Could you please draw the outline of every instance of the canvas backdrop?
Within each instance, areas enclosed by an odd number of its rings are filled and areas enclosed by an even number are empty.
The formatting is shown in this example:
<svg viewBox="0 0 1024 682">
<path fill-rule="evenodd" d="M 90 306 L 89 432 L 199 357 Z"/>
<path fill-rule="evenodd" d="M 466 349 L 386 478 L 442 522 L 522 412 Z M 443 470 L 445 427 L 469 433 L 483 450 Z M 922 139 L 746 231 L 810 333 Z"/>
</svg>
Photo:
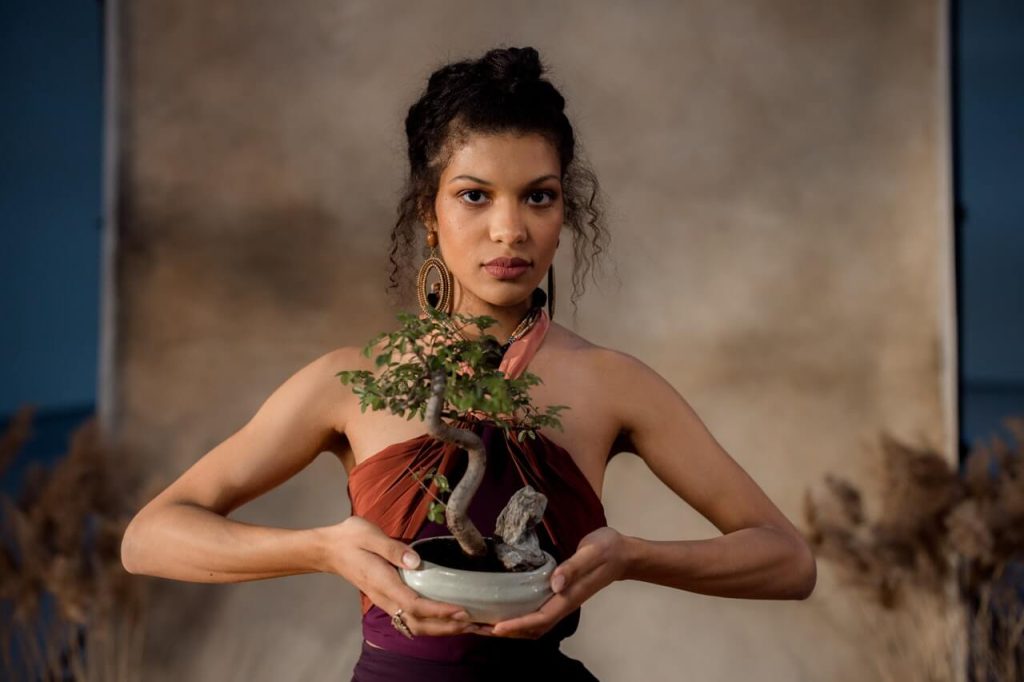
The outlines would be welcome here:
<svg viewBox="0 0 1024 682">
<path fill-rule="evenodd" d="M 933 445 L 955 458 L 945 2 L 876 0 L 712 2 L 475 2 L 151 0 L 111 6 L 114 145 L 102 409 L 109 427 L 150 470 L 171 480 L 244 423 L 274 388 L 307 362 L 336 346 L 360 344 L 395 320 L 386 293 L 386 249 L 405 168 L 404 115 L 435 67 L 500 46 L 535 46 L 565 97 L 584 154 L 596 170 L 606 199 L 613 247 L 573 320 L 569 303 L 571 249 L 559 249 L 557 320 L 597 343 L 633 354 L 663 374 L 691 403 L 719 441 L 801 529 L 803 495 L 830 471 L 877 487 L 879 432 Z M 886 622 L 841 586 L 829 564 L 820 561 L 817 591 L 806 601 L 726 600 L 638 582 L 617 583 L 586 602 L 579 632 L 562 646 L 605 680 L 873 680 L 914 657 L 920 628 Z M 314 574 L 229 585 L 160 582 L 146 641 L 147 680 L 347 680 L 361 644 L 357 591 L 338 576 Z M 610 524 L 625 533 L 661 540 L 715 537 L 717 529 L 675 496 L 631 453 L 613 459 L 602 493 Z M 340 522 L 349 514 L 344 468 L 326 452 L 295 478 L 233 513 L 233 519 L 293 529 Z"/>
</svg>

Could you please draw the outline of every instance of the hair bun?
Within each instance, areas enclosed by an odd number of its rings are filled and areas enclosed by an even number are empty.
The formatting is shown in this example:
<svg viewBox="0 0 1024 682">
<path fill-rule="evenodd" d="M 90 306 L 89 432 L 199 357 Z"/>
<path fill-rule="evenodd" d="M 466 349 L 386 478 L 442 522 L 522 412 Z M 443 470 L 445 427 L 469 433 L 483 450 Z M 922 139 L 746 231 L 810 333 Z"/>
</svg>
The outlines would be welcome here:
<svg viewBox="0 0 1024 682">
<path fill-rule="evenodd" d="M 504 84 L 510 92 L 514 92 L 519 84 L 539 80 L 545 69 L 540 60 L 538 51 L 531 47 L 517 48 L 516 47 L 492 49 L 481 58 L 481 66 L 487 76 L 496 83 Z"/>
</svg>

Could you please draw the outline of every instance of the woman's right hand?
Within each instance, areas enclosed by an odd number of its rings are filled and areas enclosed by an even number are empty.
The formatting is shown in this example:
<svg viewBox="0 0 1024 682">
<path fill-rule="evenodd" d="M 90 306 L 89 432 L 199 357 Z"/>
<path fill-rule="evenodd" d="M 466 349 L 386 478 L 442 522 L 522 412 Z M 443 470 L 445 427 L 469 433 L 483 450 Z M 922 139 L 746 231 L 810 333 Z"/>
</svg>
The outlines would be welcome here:
<svg viewBox="0 0 1024 682">
<path fill-rule="evenodd" d="M 402 608 L 402 618 L 413 635 L 429 635 L 433 636 L 462 634 L 476 630 L 464 608 L 457 605 L 430 600 L 419 595 L 401 580 L 396 567 L 413 568 L 419 565 L 420 559 L 407 544 L 389 537 L 375 524 L 361 517 L 353 515 L 340 523 L 323 529 L 326 533 L 328 552 L 326 559 L 328 570 L 343 577 L 368 596 L 373 603 L 390 615 Z M 408 554 L 412 564 L 402 562 Z"/>
</svg>

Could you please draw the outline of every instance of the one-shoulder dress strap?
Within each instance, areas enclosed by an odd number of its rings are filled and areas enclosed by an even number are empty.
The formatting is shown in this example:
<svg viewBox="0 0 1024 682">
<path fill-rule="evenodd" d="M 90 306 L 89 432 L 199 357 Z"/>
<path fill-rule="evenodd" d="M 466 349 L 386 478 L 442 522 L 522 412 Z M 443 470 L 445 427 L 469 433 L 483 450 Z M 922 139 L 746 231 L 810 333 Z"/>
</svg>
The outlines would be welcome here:
<svg viewBox="0 0 1024 682">
<path fill-rule="evenodd" d="M 550 326 L 550 319 L 546 311 L 542 308 L 538 319 L 523 336 L 513 342 L 506 351 L 499 366 L 499 371 L 503 372 L 508 379 L 517 378 L 523 374 L 542 344 Z"/>
</svg>

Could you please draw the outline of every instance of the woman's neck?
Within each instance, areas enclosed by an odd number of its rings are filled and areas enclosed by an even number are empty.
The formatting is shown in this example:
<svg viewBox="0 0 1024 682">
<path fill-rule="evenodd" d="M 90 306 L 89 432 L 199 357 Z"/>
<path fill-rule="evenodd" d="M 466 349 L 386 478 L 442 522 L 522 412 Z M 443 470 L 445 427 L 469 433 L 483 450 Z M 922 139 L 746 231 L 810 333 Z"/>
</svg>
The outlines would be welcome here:
<svg viewBox="0 0 1024 682">
<path fill-rule="evenodd" d="M 468 302 L 455 302 L 453 313 L 477 316 L 486 315 L 493 318 L 497 321 L 482 332 L 497 338 L 498 342 L 504 344 L 531 309 L 531 299 L 527 299 L 522 302 L 513 306 L 495 306 L 478 301 L 474 306 Z M 473 325 L 462 328 L 462 333 L 466 338 L 475 339 L 481 335 L 479 329 Z"/>
</svg>

